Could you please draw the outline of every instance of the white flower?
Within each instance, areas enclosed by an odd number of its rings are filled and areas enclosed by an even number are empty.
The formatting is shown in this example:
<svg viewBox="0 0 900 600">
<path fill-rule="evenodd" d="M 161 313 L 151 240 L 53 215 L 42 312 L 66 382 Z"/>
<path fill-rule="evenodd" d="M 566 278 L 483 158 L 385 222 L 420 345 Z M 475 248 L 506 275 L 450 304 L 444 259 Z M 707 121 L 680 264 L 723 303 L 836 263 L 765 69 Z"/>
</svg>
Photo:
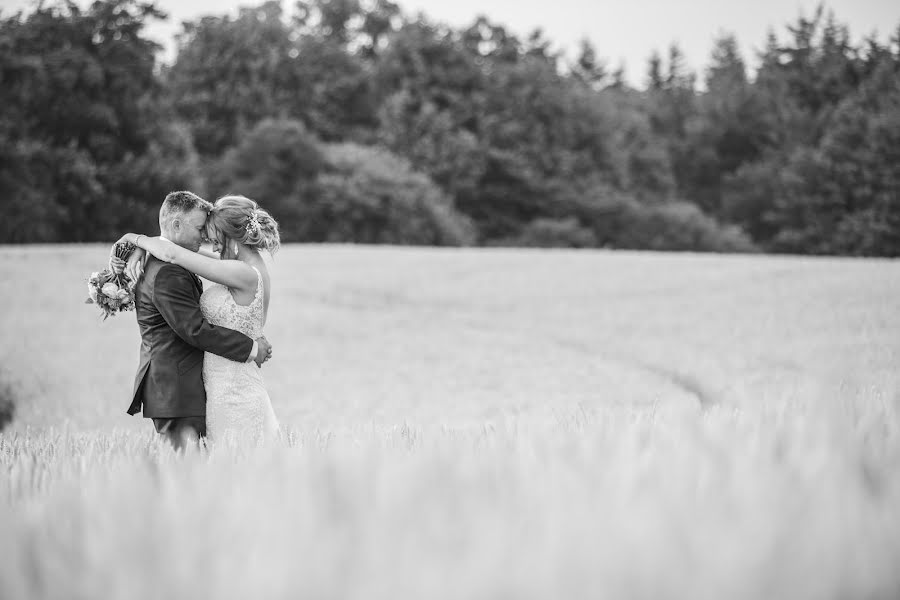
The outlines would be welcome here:
<svg viewBox="0 0 900 600">
<path fill-rule="evenodd" d="M 88 284 L 88 290 L 89 296 L 92 301 L 97 302 L 98 298 L 98 294 L 96 289 L 94 285 L 90 284 Z"/>
<path fill-rule="evenodd" d="M 101 290 L 104 295 L 110 298 L 116 298 L 119 290 L 119 288 L 116 284 L 112 282 L 108 282 L 102 286 Z"/>
<path fill-rule="evenodd" d="M 117 293 L 117 295 L 118 299 L 124 303 L 130 300 L 130 295 L 128 291 L 124 289 L 120 289 Z"/>
</svg>

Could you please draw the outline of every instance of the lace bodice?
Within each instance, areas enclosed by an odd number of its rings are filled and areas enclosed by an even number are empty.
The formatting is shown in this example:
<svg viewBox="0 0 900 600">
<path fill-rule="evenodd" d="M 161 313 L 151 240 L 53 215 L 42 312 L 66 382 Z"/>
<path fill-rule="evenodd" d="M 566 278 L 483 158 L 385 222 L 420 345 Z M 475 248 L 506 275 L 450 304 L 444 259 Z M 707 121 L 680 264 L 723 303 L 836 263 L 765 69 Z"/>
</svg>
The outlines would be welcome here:
<svg viewBox="0 0 900 600">
<path fill-rule="evenodd" d="M 251 267 L 257 272 L 257 289 L 253 301 L 247 306 L 238 305 L 235 301 L 227 287 L 221 284 L 216 284 L 205 290 L 202 295 L 200 301 L 201 309 L 207 321 L 212 324 L 239 331 L 252 339 L 256 339 L 263 335 L 264 315 L 264 288 L 262 274 L 256 267 Z"/>
</svg>

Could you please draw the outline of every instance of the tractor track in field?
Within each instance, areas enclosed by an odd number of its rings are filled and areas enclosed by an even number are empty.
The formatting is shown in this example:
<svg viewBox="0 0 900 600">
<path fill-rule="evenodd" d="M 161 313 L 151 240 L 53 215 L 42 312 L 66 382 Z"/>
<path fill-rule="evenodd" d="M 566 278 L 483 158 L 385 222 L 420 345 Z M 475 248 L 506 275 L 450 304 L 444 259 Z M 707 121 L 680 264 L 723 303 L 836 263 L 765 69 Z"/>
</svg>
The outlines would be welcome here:
<svg viewBox="0 0 900 600">
<path fill-rule="evenodd" d="M 615 363 L 647 373 L 652 376 L 663 381 L 695 398 L 701 409 L 707 409 L 719 403 L 715 393 L 705 384 L 695 376 L 625 355 L 620 355 L 599 351 L 582 341 L 552 336 L 544 338 L 558 346 L 584 354 L 606 362 Z"/>
</svg>

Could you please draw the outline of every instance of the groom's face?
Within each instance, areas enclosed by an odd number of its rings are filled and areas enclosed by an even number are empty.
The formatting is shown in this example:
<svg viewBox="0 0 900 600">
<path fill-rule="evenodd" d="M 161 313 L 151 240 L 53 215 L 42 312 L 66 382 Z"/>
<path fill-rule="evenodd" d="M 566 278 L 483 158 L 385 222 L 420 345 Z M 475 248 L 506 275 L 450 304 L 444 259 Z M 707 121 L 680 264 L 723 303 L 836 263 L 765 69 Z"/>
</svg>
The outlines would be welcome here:
<svg viewBox="0 0 900 600">
<path fill-rule="evenodd" d="M 198 208 L 181 215 L 175 225 L 174 238 L 172 241 L 180 246 L 195 252 L 199 251 L 201 245 L 205 238 L 207 211 Z"/>
</svg>

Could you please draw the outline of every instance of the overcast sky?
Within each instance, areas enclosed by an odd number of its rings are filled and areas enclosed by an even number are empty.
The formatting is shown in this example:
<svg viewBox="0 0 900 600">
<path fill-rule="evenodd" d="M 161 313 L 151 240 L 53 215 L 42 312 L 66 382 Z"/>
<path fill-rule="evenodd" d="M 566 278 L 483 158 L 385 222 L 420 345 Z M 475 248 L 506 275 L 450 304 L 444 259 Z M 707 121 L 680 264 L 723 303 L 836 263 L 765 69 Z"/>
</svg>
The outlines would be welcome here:
<svg viewBox="0 0 900 600">
<path fill-rule="evenodd" d="M 812 0 L 554 0 L 547 2 L 530 2 L 526 0 L 399 0 L 400 7 L 409 15 L 421 11 L 432 19 L 456 26 L 471 23 L 480 12 L 522 36 L 539 26 L 557 48 L 574 49 L 581 38 L 587 38 L 596 46 L 599 55 L 613 66 L 624 63 L 628 80 L 637 86 L 643 83 L 647 58 L 655 48 L 663 52 L 673 42 L 677 42 L 684 52 L 689 66 L 699 72 L 707 64 L 713 40 L 721 31 L 735 33 L 747 60 L 753 65 L 755 51 L 762 47 L 768 29 L 773 28 L 779 36 L 784 36 L 785 25 L 801 15 L 813 15 L 817 2 Z M 839 22 L 848 24 L 855 41 L 874 32 L 885 42 L 900 23 L 900 0 L 831 0 L 826 4 L 835 14 Z M 180 23 L 207 14 L 235 13 L 238 6 L 262 3 L 237 0 L 157 0 L 156 4 L 171 16 L 167 22 L 154 24 L 148 30 L 149 35 L 167 46 L 166 61 L 172 58 L 172 37 L 180 28 Z M 32 0 L 0 0 L 4 13 L 35 4 Z M 289 10 L 294 1 L 287 0 L 282 4 Z"/>
</svg>

